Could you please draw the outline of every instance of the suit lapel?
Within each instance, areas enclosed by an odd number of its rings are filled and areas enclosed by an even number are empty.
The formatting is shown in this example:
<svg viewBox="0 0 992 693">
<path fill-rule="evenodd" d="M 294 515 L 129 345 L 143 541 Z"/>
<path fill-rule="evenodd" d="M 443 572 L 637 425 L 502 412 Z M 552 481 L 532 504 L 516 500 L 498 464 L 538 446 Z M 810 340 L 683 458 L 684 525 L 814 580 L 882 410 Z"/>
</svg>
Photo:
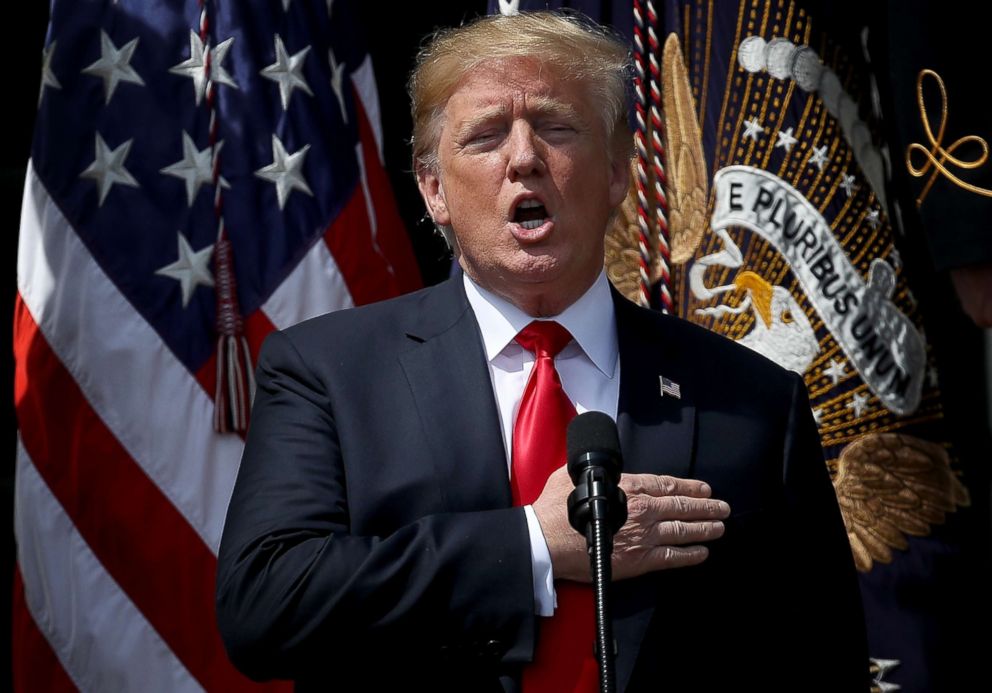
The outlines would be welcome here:
<svg viewBox="0 0 992 693">
<path fill-rule="evenodd" d="M 690 355 L 680 353 L 675 335 L 682 326 L 673 320 L 641 310 L 614 291 L 620 356 L 621 376 L 617 422 L 626 473 L 647 473 L 686 477 L 690 476 L 695 422 Z M 618 690 L 624 690 L 631 676 L 644 635 L 653 615 L 658 595 L 657 575 L 646 575 L 639 578 L 614 583 L 612 594 L 615 638 L 619 644 L 616 663 Z M 662 395 L 660 380 L 662 376 L 679 385 L 682 396 Z"/>
<path fill-rule="evenodd" d="M 454 279 L 443 283 L 425 293 L 419 309 L 406 329 L 411 347 L 399 357 L 412 392 L 429 446 L 444 501 L 449 512 L 508 507 L 512 502 L 505 454 L 491 381 L 477 323 L 465 296 L 461 279 Z"/>
</svg>

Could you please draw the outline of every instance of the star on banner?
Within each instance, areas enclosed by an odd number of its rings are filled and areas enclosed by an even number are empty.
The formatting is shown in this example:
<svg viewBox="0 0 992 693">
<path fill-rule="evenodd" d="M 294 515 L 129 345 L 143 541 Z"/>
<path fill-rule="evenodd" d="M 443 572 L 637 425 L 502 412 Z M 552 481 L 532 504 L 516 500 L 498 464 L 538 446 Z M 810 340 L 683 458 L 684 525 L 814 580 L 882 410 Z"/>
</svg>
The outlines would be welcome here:
<svg viewBox="0 0 992 693">
<path fill-rule="evenodd" d="M 53 40 L 48 46 L 43 49 L 43 61 L 41 85 L 39 91 L 38 104 L 39 108 L 47 86 L 55 89 L 61 89 L 61 85 L 54 74 L 51 65 L 56 46 L 57 41 Z"/>
<path fill-rule="evenodd" d="M 133 142 L 133 138 L 126 141 L 115 149 L 111 150 L 98 132 L 95 141 L 95 158 L 92 164 L 83 171 L 79 176 L 96 181 L 99 191 L 99 199 L 98 206 L 102 206 L 107 195 L 114 184 L 120 184 L 132 187 L 140 187 L 137 181 L 123 165 L 128 155 Z"/>
<path fill-rule="evenodd" d="M 754 118 L 745 122 L 745 131 L 743 134 L 743 138 L 749 138 L 756 142 L 757 142 L 758 136 L 764 132 L 764 129 L 756 118 Z"/>
<path fill-rule="evenodd" d="M 260 73 L 263 77 L 278 83 L 281 101 L 284 110 L 288 110 L 288 103 L 294 89 L 299 88 L 312 97 L 313 93 L 301 73 L 306 56 L 310 49 L 310 45 L 290 57 L 281 38 L 277 33 L 274 39 L 276 62 L 263 68 Z"/>
<path fill-rule="evenodd" d="M 868 397 L 864 392 L 857 392 L 852 395 L 851 400 L 846 406 L 846 408 L 851 409 L 855 419 L 861 418 L 861 417 L 867 407 Z"/>
<path fill-rule="evenodd" d="M 198 150 L 191 136 L 183 131 L 183 159 L 161 169 L 161 173 L 182 179 L 185 183 L 188 205 L 192 206 L 197 193 L 203 184 L 213 184 L 213 159 L 210 146 L 202 150 Z M 220 183 L 222 188 L 230 188 L 229 183 L 221 176 Z M 218 157 L 223 144 L 223 139 L 216 144 L 216 153 Z"/>
<path fill-rule="evenodd" d="M 872 209 L 865 215 L 865 220 L 873 230 L 879 228 L 880 224 L 880 210 L 876 209 Z"/>
<path fill-rule="evenodd" d="M 183 234 L 178 232 L 178 260 L 157 270 L 155 274 L 171 278 L 180 282 L 183 308 L 186 308 L 195 290 L 199 286 L 211 287 L 215 284 L 209 267 L 214 246 L 211 244 L 198 251 L 194 252 Z"/>
<path fill-rule="evenodd" d="M 207 77 L 206 70 L 206 57 L 210 57 L 211 71 L 211 78 L 213 82 L 226 85 L 237 89 L 238 85 L 223 66 L 225 58 L 233 43 L 233 37 L 225 40 L 214 48 L 204 45 L 197 33 L 190 30 L 190 58 L 169 69 L 170 73 L 189 77 L 193 80 L 195 99 L 195 103 L 199 105 L 205 93 Z"/>
<path fill-rule="evenodd" d="M 840 185 L 845 191 L 848 198 L 852 197 L 854 193 L 858 186 L 854 185 L 855 177 L 853 174 L 844 176 Z"/>
<path fill-rule="evenodd" d="M 823 373 L 831 378 L 834 385 L 838 384 L 840 379 L 847 375 L 847 372 L 843 359 L 834 359 L 828 367 L 824 369 Z"/>
<path fill-rule="evenodd" d="M 828 161 L 827 155 L 828 147 L 824 145 L 818 148 L 813 148 L 813 153 L 809 160 L 809 164 L 818 166 L 818 170 L 822 172 Z"/>
<path fill-rule="evenodd" d="M 302 173 L 303 164 L 310 145 L 306 145 L 295 153 L 288 154 L 279 138 L 273 134 L 272 138 L 273 156 L 273 163 L 260 169 L 255 172 L 257 176 L 275 184 L 278 202 L 280 209 L 284 208 L 286 200 L 291 192 L 295 189 L 301 190 L 307 194 L 314 196 Z"/>
<path fill-rule="evenodd" d="M 794 144 L 798 141 L 793 135 L 793 129 L 791 127 L 784 131 L 779 131 L 777 134 L 777 141 L 774 147 L 783 147 L 787 153 L 789 152 Z"/>
<path fill-rule="evenodd" d="M 82 70 L 83 73 L 99 77 L 104 81 L 105 105 L 109 103 L 119 83 L 126 82 L 144 86 L 144 81 L 129 63 L 139 42 L 139 38 L 134 38 L 118 50 L 106 32 L 101 29 L 101 57 L 96 61 Z"/>
<path fill-rule="evenodd" d="M 824 413 L 822 408 L 817 408 L 812 410 L 814 421 L 818 428 L 822 425 L 822 418 Z"/>
</svg>

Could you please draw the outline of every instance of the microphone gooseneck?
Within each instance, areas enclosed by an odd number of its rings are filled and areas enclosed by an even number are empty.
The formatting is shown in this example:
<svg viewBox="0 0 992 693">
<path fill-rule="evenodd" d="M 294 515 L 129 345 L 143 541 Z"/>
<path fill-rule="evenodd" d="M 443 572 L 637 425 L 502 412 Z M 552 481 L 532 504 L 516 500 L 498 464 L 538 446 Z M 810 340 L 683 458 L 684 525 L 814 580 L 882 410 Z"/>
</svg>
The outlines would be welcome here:
<svg viewBox="0 0 992 693">
<path fill-rule="evenodd" d="M 609 603 L 609 589 L 612 579 L 611 557 L 613 545 L 613 535 L 627 519 L 627 503 L 625 495 L 618 485 L 622 467 L 622 460 L 616 424 L 609 416 L 600 412 L 587 412 L 573 418 L 566 430 L 568 471 L 576 487 L 568 498 L 569 524 L 586 537 L 589 555 L 595 604 L 596 630 L 596 652 L 600 676 L 600 690 L 604 693 L 612 693 L 616 690 L 615 675 L 615 647 Z"/>
</svg>

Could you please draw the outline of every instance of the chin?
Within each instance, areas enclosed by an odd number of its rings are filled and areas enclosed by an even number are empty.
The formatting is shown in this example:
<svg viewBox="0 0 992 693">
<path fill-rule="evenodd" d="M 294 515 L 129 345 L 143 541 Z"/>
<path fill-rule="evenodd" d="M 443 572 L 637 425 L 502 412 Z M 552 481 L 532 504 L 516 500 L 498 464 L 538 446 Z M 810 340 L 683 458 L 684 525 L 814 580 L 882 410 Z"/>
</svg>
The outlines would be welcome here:
<svg viewBox="0 0 992 693">
<path fill-rule="evenodd" d="M 541 283 L 556 280 L 561 274 L 562 263 L 557 257 L 545 256 L 530 257 L 507 270 L 506 276 L 528 283 Z"/>
</svg>

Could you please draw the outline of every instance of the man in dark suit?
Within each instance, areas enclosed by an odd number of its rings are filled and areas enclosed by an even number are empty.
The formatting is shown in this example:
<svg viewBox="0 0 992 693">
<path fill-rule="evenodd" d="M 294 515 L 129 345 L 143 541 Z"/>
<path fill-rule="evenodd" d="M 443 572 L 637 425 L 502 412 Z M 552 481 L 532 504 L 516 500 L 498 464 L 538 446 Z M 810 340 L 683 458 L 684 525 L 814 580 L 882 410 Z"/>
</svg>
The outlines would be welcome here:
<svg viewBox="0 0 992 693">
<path fill-rule="evenodd" d="M 524 460 L 562 434 L 547 424 L 549 408 L 604 411 L 617 420 L 626 471 L 621 483 L 630 498 L 630 518 L 615 539 L 613 589 L 618 681 L 621 690 L 867 690 L 867 657 L 854 569 L 802 381 L 752 352 L 688 324 L 635 307 L 611 291 L 601 267 L 606 224 L 626 193 L 629 143 L 624 102 L 627 48 L 596 26 L 554 14 L 488 18 L 437 36 L 421 55 L 411 82 L 415 120 L 414 159 L 421 191 L 434 222 L 452 234 L 464 277 L 392 301 L 311 320 L 267 339 L 260 361 L 255 409 L 219 555 L 218 612 L 221 631 L 233 661 L 253 678 L 294 678 L 301 689 L 397 690 L 410 685 L 435 690 L 595 691 L 586 625 L 561 628 L 565 614 L 575 614 L 589 570 L 583 538 L 568 527 L 565 500 L 571 486 L 563 469 L 537 476 Z M 533 333 L 564 335 L 553 349 L 529 340 Z M 548 664 L 574 655 L 575 667 Z"/>
</svg>

